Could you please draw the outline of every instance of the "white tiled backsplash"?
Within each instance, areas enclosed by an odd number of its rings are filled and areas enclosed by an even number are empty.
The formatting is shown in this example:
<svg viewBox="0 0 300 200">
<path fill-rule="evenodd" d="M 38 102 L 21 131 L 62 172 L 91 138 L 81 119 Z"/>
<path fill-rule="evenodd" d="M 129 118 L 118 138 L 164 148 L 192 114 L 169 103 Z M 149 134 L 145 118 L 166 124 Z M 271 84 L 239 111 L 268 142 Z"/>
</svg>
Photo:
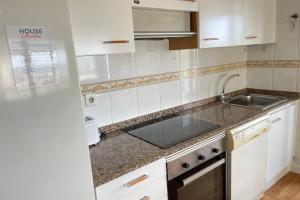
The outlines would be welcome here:
<svg viewBox="0 0 300 200">
<path fill-rule="evenodd" d="M 244 47 L 240 47 L 220 48 L 204 50 L 197 49 L 173 51 L 168 50 L 168 40 L 157 40 L 155 41 L 136 41 L 136 53 L 132 54 L 126 54 L 106 55 L 83 57 L 78 57 L 78 67 L 81 83 L 84 84 L 125 79 L 149 75 L 173 72 L 192 68 L 212 66 L 237 62 L 246 61 L 247 55 Z M 228 87 L 228 91 L 246 88 L 247 69 L 228 72 L 219 73 L 167 82 L 134 88 L 113 91 L 101 94 L 97 94 L 97 104 L 93 107 L 84 107 L 85 114 L 96 118 L 99 126 L 102 126 L 158 111 L 210 97 L 215 96 L 221 92 L 221 86 L 225 78 L 229 75 L 236 72 L 241 73 L 241 77 L 231 82 Z"/>
</svg>

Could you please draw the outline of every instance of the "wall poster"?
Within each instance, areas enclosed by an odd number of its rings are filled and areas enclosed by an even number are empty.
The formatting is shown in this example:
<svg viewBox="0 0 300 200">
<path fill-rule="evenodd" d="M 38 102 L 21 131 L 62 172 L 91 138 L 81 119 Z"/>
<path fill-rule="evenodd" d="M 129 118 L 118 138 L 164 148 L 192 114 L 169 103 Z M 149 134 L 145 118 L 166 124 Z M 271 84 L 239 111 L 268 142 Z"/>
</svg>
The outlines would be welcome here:
<svg viewBox="0 0 300 200">
<path fill-rule="evenodd" d="M 51 32 L 48 27 L 42 26 L 7 26 L 6 29 L 12 64 L 16 86 L 17 90 L 32 89 L 30 88 L 42 87 L 49 84 L 59 84 L 59 75 L 57 69 L 57 58 L 55 45 L 54 40 L 51 36 Z"/>
</svg>

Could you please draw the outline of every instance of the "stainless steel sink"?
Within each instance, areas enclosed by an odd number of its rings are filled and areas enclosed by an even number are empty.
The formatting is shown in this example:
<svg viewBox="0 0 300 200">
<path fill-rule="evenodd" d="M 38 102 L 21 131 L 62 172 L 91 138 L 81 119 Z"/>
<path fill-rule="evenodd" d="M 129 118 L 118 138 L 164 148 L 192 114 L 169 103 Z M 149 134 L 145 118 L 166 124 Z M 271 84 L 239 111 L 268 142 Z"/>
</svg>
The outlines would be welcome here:
<svg viewBox="0 0 300 200">
<path fill-rule="evenodd" d="M 249 108 L 263 109 L 261 110 L 267 109 L 284 102 L 288 100 L 287 98 L 274 96 L 265 95 L 255 94 L 245 93 L 247 94 L 242 94 L 237 96 L 231 97 L 228 98 L 225 103 L 238 106 L 251 107 Z"/>
</svg>

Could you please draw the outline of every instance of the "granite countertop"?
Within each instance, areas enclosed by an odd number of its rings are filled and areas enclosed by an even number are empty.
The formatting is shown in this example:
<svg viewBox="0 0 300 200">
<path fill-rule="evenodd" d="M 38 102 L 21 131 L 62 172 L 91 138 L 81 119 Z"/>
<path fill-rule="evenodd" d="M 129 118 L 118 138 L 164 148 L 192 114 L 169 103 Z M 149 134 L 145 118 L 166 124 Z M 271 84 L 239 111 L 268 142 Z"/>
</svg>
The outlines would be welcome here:
<svg viewBox="0 0 300 200">
<path fill-rule="evenodd" d="M 123 175 L 164 157 L 174 153 L 190 146 L 196 144 L 216 135 L 221 133 L 225 134 L 226 131 L 262 116 L 271 111 L 279 107 L 292 102 L 298 99 L 298 97 L 290 97 L 289 101 L 267 110 L 260 110 L 223 104 L 216 102 L 190 109 L 179 113 L 181 115 L 193 113 L 197 113 L 198 118 L 209 122 L 221 125 L 221 127 L 215 130 L 176 145 L 166 149 L 162 149 L 121 131 L 117 131 L 106 136 L 100 143 L 95 146 L 90 148 L 90 153 L 95 188 Z"/>
</svg>

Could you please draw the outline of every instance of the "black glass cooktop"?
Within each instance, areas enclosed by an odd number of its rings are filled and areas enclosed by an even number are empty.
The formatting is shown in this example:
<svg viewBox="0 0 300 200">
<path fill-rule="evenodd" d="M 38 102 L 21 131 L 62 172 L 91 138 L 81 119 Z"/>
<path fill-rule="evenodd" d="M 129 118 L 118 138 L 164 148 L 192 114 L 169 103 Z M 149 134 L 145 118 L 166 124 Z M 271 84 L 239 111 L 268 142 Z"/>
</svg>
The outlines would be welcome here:
<svg viewBox="0 0 300 200">
<path fill-rule="evenodd" d="M 204 121 L 198 119 L 197 113 L 187 115 L 179 116 L 164 120 L 148 125 L 129 131 L 128 132 L 129 134 L 148 142 L 161 148 L 167 148 L 174 145 L 197 136 L 204 134 L 220 127 L 219 125 L 214 124 Z"/>
</svg>

